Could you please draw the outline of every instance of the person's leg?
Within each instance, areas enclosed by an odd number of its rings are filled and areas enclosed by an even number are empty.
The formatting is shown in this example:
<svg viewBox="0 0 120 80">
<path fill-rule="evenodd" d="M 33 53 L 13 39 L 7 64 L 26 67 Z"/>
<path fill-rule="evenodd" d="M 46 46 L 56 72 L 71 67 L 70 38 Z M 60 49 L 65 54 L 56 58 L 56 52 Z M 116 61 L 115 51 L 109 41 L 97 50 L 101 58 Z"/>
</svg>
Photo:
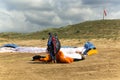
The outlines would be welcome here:
<svg viewBox="0 0 120 80">
<path fill-rule="evenodd" d="M 56 58 L 54 52 L 54 46 L 49 46 L 49 53 L 52 60 L 51 61 L 52 63 L 56 63 Z"/>
</svg>

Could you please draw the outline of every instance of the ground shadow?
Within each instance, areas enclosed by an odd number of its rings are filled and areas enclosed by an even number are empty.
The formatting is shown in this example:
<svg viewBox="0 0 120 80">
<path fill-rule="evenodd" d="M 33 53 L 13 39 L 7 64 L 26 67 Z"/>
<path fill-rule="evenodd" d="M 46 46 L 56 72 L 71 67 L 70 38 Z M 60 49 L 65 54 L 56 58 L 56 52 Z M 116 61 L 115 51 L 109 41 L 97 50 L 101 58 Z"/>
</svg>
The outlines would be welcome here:
<svg viewBox="0 0 120 80">
<path fill-rule="evenodd" d="M 50 63 L 39 61 L 32 61 L 32 60 L 27 63 L 32 64 L 48 64 Z"/>
</svg>

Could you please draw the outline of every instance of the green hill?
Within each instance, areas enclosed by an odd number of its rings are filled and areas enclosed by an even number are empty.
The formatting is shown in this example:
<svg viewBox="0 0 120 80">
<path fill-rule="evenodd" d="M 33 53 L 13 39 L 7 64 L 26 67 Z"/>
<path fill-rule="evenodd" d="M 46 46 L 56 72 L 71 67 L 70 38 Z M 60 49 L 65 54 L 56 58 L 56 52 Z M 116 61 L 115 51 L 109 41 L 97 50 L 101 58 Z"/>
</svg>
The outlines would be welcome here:
<svg viewBox="0 0 120 80">
<path fill-rule="evenodd" d="M 48 35 L 48 32 L 57 33 L 60 39 L 61 38 L 68 38 L 72 39 L 73 38 L 88 39 L 104 38 L 111 39 L 120 39 L 120 20 L 98 20 L 96 21 L 87 21 L 82 23 L 71 25 L 69 25 L 64 27 L 58 28 L 53 28 L 42 31 L 41 31 L 30 33 L 23 34 L 19 33 L 2 33 L 1 32 L 0 37 L 5 38 L 9 38 L 12 39 L 10 38 L 14 39 L 12 38 L 21 39 L 47 39 Z"/>
</svg>

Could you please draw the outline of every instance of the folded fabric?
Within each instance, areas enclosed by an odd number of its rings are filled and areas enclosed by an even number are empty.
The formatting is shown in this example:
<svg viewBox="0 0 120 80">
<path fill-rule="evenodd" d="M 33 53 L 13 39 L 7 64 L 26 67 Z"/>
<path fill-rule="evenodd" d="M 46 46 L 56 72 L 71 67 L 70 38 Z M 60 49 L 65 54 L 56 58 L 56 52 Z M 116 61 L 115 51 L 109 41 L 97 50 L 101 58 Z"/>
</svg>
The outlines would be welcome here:
<svg viewBox="0 0 120 80">
<path fill-rule="evenodd" d="M 19 46 L 15 44 L 14 44 L 6 44 L 1 47 L 8 47 L 15 48 Z"/>
<path fill-rule="evenodd" d="M 84 44 L 84 48 L 87 50 L 84 51 L 84 55 L 87 55 L 87 52 L 92 49 L 96 49 L 96 48 L 91 42 L 87 42 Z"/>
<path fill-rule="evenodd" d="M 97 49 L 92 49 L 88 51 L 87 54 L 90 55 L 97 54 L 98 53 Z"/>
</svg>

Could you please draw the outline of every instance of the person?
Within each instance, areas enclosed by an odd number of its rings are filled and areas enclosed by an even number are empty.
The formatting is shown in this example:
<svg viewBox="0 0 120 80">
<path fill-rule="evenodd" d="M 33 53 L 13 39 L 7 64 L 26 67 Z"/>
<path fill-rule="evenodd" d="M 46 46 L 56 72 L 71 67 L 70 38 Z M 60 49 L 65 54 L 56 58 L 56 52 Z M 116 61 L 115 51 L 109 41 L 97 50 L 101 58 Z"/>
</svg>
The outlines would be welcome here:
<svg viewBox="0 0 120 80">
<path fill-rule="evenodd" d="M 49 53 L 52 60 L 51 62 L 56 63 L 56 56 L 55 56 L 58 52 L 59 51 L 61 46 L 60 47 L 60 42 L 57 36 L 57 34 L 53 35 L 51 34 L 53 33 L 49 33 L 48 32 L 49 36 L 47 44 L 47 48 L 48 52 Z"/>
<path fill-rule="evenodd" d="M 54 53 L 54 47 L 52 41 L 52 33 L 48 33 L 49 37 L 48 39 L 47 46 L 48 53 L 49 53 L 52 60 L 53 62 L 55 60 Z"/>
</svg>

